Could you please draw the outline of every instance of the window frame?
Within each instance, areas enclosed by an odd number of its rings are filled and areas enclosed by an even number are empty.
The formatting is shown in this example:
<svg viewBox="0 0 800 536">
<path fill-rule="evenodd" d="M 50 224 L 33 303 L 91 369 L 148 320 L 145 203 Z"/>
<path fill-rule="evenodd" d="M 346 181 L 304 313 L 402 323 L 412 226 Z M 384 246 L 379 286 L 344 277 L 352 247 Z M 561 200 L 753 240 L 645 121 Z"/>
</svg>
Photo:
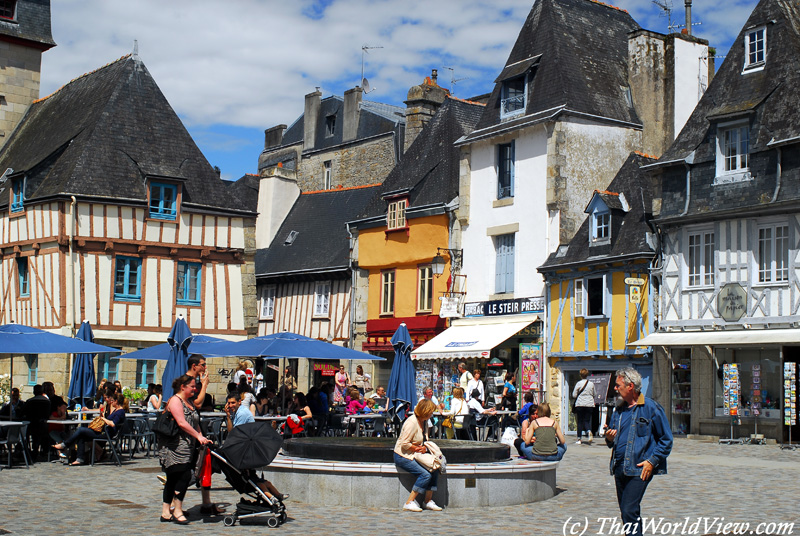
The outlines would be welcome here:
<svg viewBox="0 0 800 536">
<path fill-rule="evenodd" d="M 330 190 L 332 187 L 332 161 L 328 160 L 323 162 L 323 190 Z"/>
<path fill-rule="evenodd" d="M 774 221 L 759 224 L 757 228 L 756 246 L 753 251 L 753 272 L 755 277 L 751 278 L 755 285 L 787 285 L 789 281 L 789 264 L 790 252 L 789 225 L 784 221 Z M 764 259 L 762 253 L 762 245 L 765 241 L 769 243 L 769 258 Z M 780 249 L 782 259 L 778 258 L 779 241 L 786 245 Z M 765 239 L 761 237 L 763 231 L 769 231 L 770 236 Z M 782 230 L 783 236 L 778 236 L 778 229 Z M 764 267 L 767 262 L 770 267 Z"/>
<path fill-rule="evenodd" d="M 18 257 L 16 260 L 18 275 L 18 298 L 30 298 L 30 280 L 29 261 L 28 257 Z"/>
<path fill-rule="evenodd" d="M 315 283 L 313 318 L 330 318 L 330 304 L 332 289 L 331 281 L 321 281 Z M 324 303 L 320 301 L 324 297 Z M 324 309 L 320 306 L 324 304 Z"/>
<path fill-rule="evenodd" d="M 119 379 L 119 358 L 114 358 L 112 354 L 103 353 L 98 354 L 97 369 L 97 378 L 106 378 L 108 382 L 113 382 Z"/>
<path fill-rule="evenodd" d="M 25 177 L 21 177 L 11 180 L 10 197 L 10 201 L 9 208 L 10 214 L 18 214 L 24 212 L 25 208 L 25 199 L 24 195 L 25 187 Z"/>
<path fill-rule="evenodd" d="M 592 214 L 591 227 L 590 244 L 605 244 L 609 242 L 611 238 L 611 222 L 612 216 L 610 210 L 597 210 Z M 599 236 L 602 230 L 603 232 L 603 236 Z M 598 221 L 602 218 L 604 221 Z"/>
<path fill-rule="evenodd" d="M 609 310 L 610 300 L 607 274 L 601 274 L 584 277 L 584 282 L 583 286 L 584 294 L 584 318 L 589 319 L 601 319 L 610 317 Z M 590 288 L 591 282 L 600 280 L 601 300 L 600 309 L 599 313 L 593 313 L 593 302 L 592 289 Z"/>
<path fill-rule="evenodd" d="M 745 32 L 744 39 L 744 61 L 743 72 L 752 72 L 761 70 L 765 67 L 767 59 L 767 26 L 760 26 Z M 761 36 L 755 36 L 761 32 Z M 757 46 L 760 41 L 761 47 Z M 755 47 L 752 46 L 755 42 Z"/>
<path fill-rule="evenodd" d="M 495 294 L 510 294 L 514 293 L 516 272 L 515 269 L 516 246 L 515 233 L 510 233 L 493 236 L 493 240 L 495 249 Z M 509 268 L 509 257 L 510 259 L 510 271 Z M 506 248 L 504 252 L 502 248 Z"/>
<path fill-rule="evenodd" d="M 685 255 L 684 262 L 686 269 L 685 284 L 686 288 L 713 288 L 716 281 L 715 273 L 716 259 L 716 234 L 713 228 L 704 227 L 700 228 L 687 229 L 686 234 L 686 244 L 684 254 Z M 693 246 L 700 255 L 698 266 L 700 272 L 693 272 L 692 251 Z M 700 237 L 700 242 L 694 245 L 691 243 L 693 237 Z M 708 258 L 709 252 L 711 255 L 710 263 Z M 708 238 L 711 237 L 712 241 L 709 243 Z"/>
<path fill-rule="evenodd" d="M 141 302 L 141 288 L 142 258 L 137 257 L 123 256 L 120 255 L 115 258 L 115 268 L 113 281 L 114 301 L 135 302 Z M 136 294 L 131 294 L 127 292 L 130 287 L 131 264 L 136 264 Z M 120 293 L 117 292 L 118 277 L 120 270 L 120 262 L 125 263 L 124 271 L 124 287 L 126 292 Z"/>
<path fill-rule="evenodd" d="M 10 4 L 10 10 L 13 14 L 10 16 L 0 14 L 0 20 L 17 21 L 17 4 L 18 4 L 17 0 L 2 0 L 0 4 Z"/>
<path fill-rule="evenodd" d="M 158 360 L 150 359 L 136 359 L 136 379 L 138 388 L 147 388 L 149 383 L 158 383 L 157 378 L 157 366 Z M 152 364 L 152 370 L 147 366 Z"/>
<path fill-rule="evenodd" d="M 326 115 L 325 122 L 325 137 L 328 138 L 335 136 L 336 122 L 336 114 L 330 114 Z"/>
<path fill-rule="evenodd" d="M 396 270 L 393 269 L 381 271 L 380 300 L 380 316 L 394 316 L 395 312 L 396 288 Z"/>
<path fill-rule="evenodd" d="M 178 201 L 179 189 L 177 184 L 157 181 L 150 181 L 148 189 L 148 212 L 149 218 L 165 221 L 176 221 L 178 218 Z M 154 193 L 155 189 L 161 192 L 159 196 L 159 205 L 154 212 L 153 200 L 155 199 Z M 164 195 L 166 191 L 172 192 L 172 199 L 169 207 L 163 206 L 167 202 Z"/>
<path fill-rule="evenodd" d="M 511 140 L 510 143 L 497 144 L 496 156 L 497 162 L 496 166 L 497 178 L 497 190 L 496 194 L 498 199 L 514 198 L 515 168 L 515 140 Z M 504 149 L 508 149 L 508 156 L 504 157 Z M 504 183 L 507 179 L 507 184 Z"/>
<path fill-rule="evenodd" d="M 180 305 L 197 306 L 201 305 L 202 299 L 202 264 L 197 262 L 179 261 L 176 267 L 175 294 L 176 304 Z M 195 279 L 195 298 L 186 298 L 187 294 L 191 289 L 191 279 Z M 179 283 L 181 268 L 184 270 L 183 278 L 184 278 L 182 287 Z M 194 276 L 188 277 L 186 276 L 193 269 L 197 270 Z M 183 290 L 183 298 L 179 298 L 179 291 Z"/>
<path fill-rule="evenodd" d="M 586 304 L 584 290 L 584 278 L 578 278 L 574 280 L 573 299 L 573 306 L 574 316 L 577 318 L 584 318 L 586 315 Z"/>
<path fill-rule="evenodd" d="M 432 313 L 433 309 L 434 284 L 432 267 L 431 263 L 417 266 L 417 292 L 416 309 L 418 313 Z"/>
<path fill-rule="evenodd" d="M 527 76 L 525 74 L 502 81 L 501 85 L 500 106 L 500 115 L 501 119 L 518 116 L 524 113 L 527 105 L 527 88 L 528 90 Z M 508 105 L 512 102 L 518 102 L 520 106 L 508 111 Z M 516 88 L 512 88 L 512 84 L 516 84 L 521 82 L 521 91 Z M 514 95 L 510 95 L 512 89 L 518 93 Z"/>
<path fill-rule="evenodd" d="M 407 229 L 408 227 L 407 220 L 408 198 L 400 198 L 389 201 L 387 208 L 387 215 L 386 220 L 388 231 Z"/>
<path fill-rule="evenodd" d="M 28 370 L 28 376 L 27 385 L 36 385 L 38 382 L 39 358 L 39 354 L 24 354 L 24 356 Z"/>
<path fill-rule="evenodd" d="M 726 177 L 728 181 L 749 180 L 751 176 L 749 165 L 750 161 L 750 124 L 748 119 L 728 122 L 717 125 L 716 148 L 716 177 Z M 734 142 L 736 146 L 736 151 L 734 155 L 729 155 L 727 150 Z M 728 135 L 737 132 L 737 140 L 733 142 L 729 141 Z M 731 158 L 735 158 L 735 167 L 729 168 Z M 743 135 L 747 135 L 747 139 L 743 142 Z M 744 142 L 747 147 L 742 147 Z"/>
<path fill-rule="evenodd" d="M 277 293 L 277 285 L 269 285 L 262 287 L 259 300 L 260 300 L 259 309 L 259 319 L 267 320 L 274 319 L 275 306 Z"/>
</svg>

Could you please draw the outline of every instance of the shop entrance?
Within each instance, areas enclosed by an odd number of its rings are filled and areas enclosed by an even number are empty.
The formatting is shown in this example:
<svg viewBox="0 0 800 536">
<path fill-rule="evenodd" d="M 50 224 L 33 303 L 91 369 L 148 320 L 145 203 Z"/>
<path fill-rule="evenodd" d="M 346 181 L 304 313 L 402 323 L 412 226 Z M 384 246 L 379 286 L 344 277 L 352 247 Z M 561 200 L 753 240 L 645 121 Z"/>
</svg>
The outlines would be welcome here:
<svg viewBox="0 0 800 536">
<path fill-rule="evenodd" d="M 603 424 L 609 421 L 615 395 L 613 373 L 617 368 L 605 370 L 593 370 L 589 369 L 590 379 L 595 385 L 596 392 L 595 405 L 592 420 L 592 432 L 596 437 Z M 564 370 L 562 374 L 564 379 L 564 389 L 562 399 L 562 415 L 567 415 L 566 419 L 562 418 L 562 426 L 565 421 L 564 433 L 575 434 L 577 430 L 576 418 L 571 410 L 574 400 L 572 396 L 574 387 L 581 379 L 578 368 L 573 370 Z"/>
</svg>

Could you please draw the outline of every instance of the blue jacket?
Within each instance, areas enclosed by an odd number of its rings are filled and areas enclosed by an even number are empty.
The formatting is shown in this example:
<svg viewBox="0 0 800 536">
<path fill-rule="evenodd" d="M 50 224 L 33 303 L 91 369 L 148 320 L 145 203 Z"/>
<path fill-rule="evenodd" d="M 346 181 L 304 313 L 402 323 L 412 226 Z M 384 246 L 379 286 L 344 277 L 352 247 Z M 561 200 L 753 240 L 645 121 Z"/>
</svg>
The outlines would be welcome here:
<svg viewBox="0 0 800 536">
<path fill-rule="evenodd" d="M 617 435 L 611 443 L 607 439 L 607 444 L 612 450 L 610 465 L 610 472 L 614 474 L 615 453 L 617 448 L 625 448 L 623 467 L 623 473 L 627 476 L 640 476 L 642 468 L 636 465 L 646 460 L 653 464 L 653 474 L 667 474 L 667 458 L 671 451 L 673 443 L 673 437 L 667 417 L 663 408 L 656 402 L 640 394 L 637 404 L 632 410 L 631 429 L 629 430 L 626 445 L 617 445 Z M 620 412 L 616 409 L 612 415 L 610 429 L 619 430 L 620 418 Z"/>
</svg>

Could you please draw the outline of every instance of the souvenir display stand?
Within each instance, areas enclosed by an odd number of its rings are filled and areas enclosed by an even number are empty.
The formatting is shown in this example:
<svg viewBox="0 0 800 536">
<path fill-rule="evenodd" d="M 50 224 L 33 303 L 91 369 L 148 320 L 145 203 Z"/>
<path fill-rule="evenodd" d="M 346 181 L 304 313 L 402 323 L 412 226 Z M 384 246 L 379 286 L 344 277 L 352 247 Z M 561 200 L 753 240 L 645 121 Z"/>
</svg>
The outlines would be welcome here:
<svg viewBox="0 0 800 536">
<path fill-rule="evenodd" d="M 726 439 L 720 439 L 720 444 L 743 444 L 742 438 L 734 438 L 734 425 L 740 425 L 741 423 L 739 416 L 740 398 L 740 381 L 738 364 L 726 364 L 723 365 L 723 397 L 724 411 L 730 418 L 730 438 Z"/>
<path fill-rule="evenodd" d="M 796 449 L 797 445 L 792 444 L 792 436 L 791 438 L 792 427 L 796 425 L 797 421 L 796 396 L 797 380 L 797 363 L 793 362 L 784 362 L 784 409 L 783 411 L 784 425 L 789 427 L 788 430 L 789 438 L 788 444 L 781 444 L 781 449 Z"/>
</svg>

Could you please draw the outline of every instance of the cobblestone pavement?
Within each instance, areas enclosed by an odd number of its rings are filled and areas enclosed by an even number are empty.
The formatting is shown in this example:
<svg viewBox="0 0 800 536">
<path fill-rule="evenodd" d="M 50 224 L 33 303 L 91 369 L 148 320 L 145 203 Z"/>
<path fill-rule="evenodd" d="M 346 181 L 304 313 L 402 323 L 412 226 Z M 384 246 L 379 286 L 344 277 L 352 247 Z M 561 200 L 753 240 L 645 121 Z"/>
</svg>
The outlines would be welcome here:
<svg viewBox="0 0 800 536">
<path fill-rule="evenodd" d="M 188 527 L 159 523 L 161 488 L 155 476 L 161 472 L 155 459 L 138 458 L 119 467 L 105 463 L 94 467 L 66 467 L 58 463 L 37 463 L 28 470 L 23 467 L 0 471 L 0 494 L 3 498 L 0 516 L 0 534 L 25 535 L 137 535 L 184 533 L 260 534 L 271 530 L 289 535 L 411 535 L 532 534 L 552 536 L 564 534 L 565 522 L 579 535 L 588 521 L 584 535 L 613 534 L 609 522 L 601 526 L 601 519 L 618 516 L 613 480 L 608 473 L 608 448 L 598 443 L 592 446 L 571 444 L 557 472 L 558 495 L 547 501 L 521 506 L 484 509 L 447 509 L 442 512 L 410 513 L 393 509 L 331 508 L 287 500 L 289 522 L 277 529 L 248 526 L 224 527 L 221 518 L 202 518 L 199 513 L 200 492 L 192 487 L 185 501 L 192 524 Z M 643 514 L 667 523 L 682 523 L 688 517 L 687 534 L 721 534 L 719 522 L 751 523 L 750 531 L 760 522 L 796 523 L 793 531 L 782 533 L 800 535 L 800 511 L 797 507 L 797 480 L 800 475 L 800 451 L 781 450 L 778 446 L 734 445 L 728 446 L 677 438 L 669 463 L 669 475 L 656 477 L 644 497 Z M 220 475 L 214 475 L 213 499 L 223 503 L 235 503 L 239 496 Z M 698 520 L 712 523 L 708 528 L 691 526 Z"/>
</svg>

